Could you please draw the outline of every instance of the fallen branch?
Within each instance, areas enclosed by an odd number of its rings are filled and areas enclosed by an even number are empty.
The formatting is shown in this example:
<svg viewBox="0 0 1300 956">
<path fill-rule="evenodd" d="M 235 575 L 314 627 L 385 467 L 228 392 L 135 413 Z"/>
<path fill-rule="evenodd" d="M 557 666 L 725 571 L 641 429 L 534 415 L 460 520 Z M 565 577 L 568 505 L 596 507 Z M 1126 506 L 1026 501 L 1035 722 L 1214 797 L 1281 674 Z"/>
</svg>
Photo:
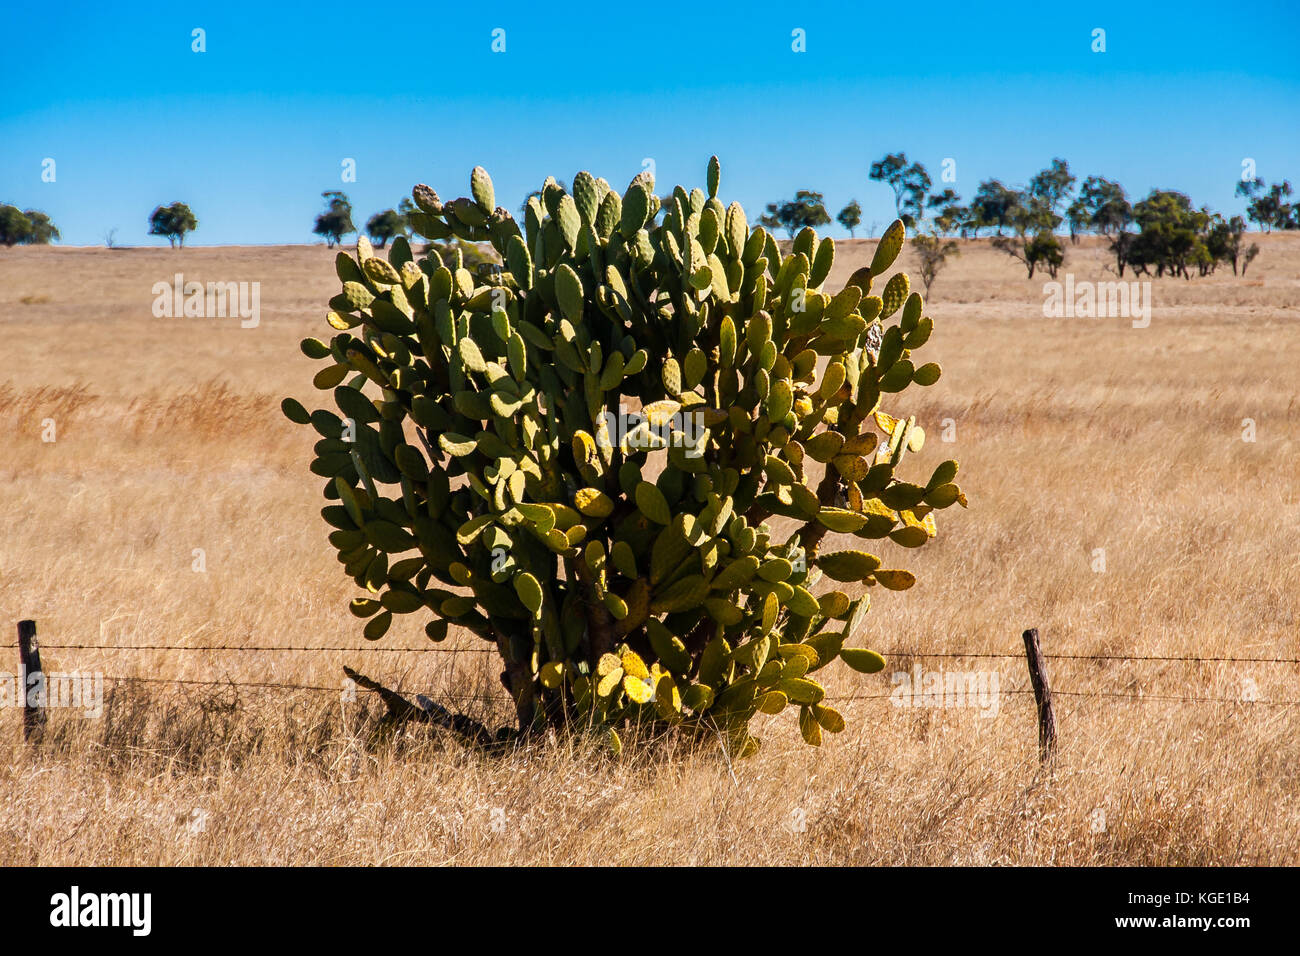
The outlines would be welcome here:
<svg viewBox="0 0 1300 956">
<path fill-rule="evenodd" d="M 417 695 L 414 703 L 396 692 L 344 665 L 343 669 L 346 676 L 361 688 L 375 692 L 388 708 L 387 720 L 393 723 L 402 723 L 409 720 L 433 725 L 452 732 L 467 744 L 487 749 L 497 748 L 503 741 L 491 732 L 482 723 L 462 714 L 452 712 L 423 695 Z"/>
</svg>

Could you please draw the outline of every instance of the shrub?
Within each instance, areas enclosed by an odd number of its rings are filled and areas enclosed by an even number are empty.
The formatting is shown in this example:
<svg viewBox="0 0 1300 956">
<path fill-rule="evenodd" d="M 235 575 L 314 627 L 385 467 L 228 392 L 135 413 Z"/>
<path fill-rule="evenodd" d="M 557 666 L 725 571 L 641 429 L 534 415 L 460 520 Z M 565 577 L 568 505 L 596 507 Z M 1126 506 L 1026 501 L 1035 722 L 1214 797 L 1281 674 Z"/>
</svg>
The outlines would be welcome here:
<svg viewBox="0 0 1300 956">
<path fill-rule="evenodd" d="M 882 396 L 939 379 L 938 364 L 915 365 L 910 354 L 929 339 L 933 325 L 901 272 L 871 293 L 904 244 L 902 222 L 888 228 L 872 261 L 833 296 L 821 290 L 834 264 L 835 244 L 805 227 L 784 257 L 769 232 L 749 228 L 742 206 L 718 201 L 719 166 L 711 160 L 707 190 L 676 188 L 661 200 L 645 172 L 621 195 L 584 171 L 568 193 L 552 179 L 526 204 L 523 230 L 496 200 L 487 172 L 474 169 L 470 197 L 444 202 L 426 185 L 415 186 L 411 227 L 432 241 L 490 242 L 504 262 L 476 277 L 458 260 L 414 259 L 402 236 L 382 259 L 365 240 L 336 259 L 344 290 L 330 301 L 331 341 L 304 340 L 303 352 L 325 363 L 313 383 L 332 394 L 339 413 L 284 400 L 286 416 L 320 433 L 311 470 L 326 479 L 324 515 L 344 569 L 366 593 L 351 603 L 368 639 L 381 639 L 397 614 L 432 615 L 425 632 L 439 642 L 453 623 L 496 645 L 521 734 L 549 727 L 598 727 L 618 750 L 617 725 L 676 726 L 689 733 L 721 733 L 742 756 L 759 747 L 746 728 L 752 715 L 797 706 L 802 734 L 812 744 L 845 726 L 814 674 L 838 661 L 867 674 L 885 666 L 881 655 L 850 643 L 859 639 L 870 593 L 851 596 L 842 584 L 907 590 L 915 578 L 859 548 L 820 549 L 828 531 L 920 548 L 935 535 L 934 511 L 964 501 L 950 460 L 917 485 L 897 476 L 900 460 L 925 440 L 920 425 L 879 408 Z M 779 537 L 767 519 L 794 519 L 794 532 Z"/>
<path fill-rule="evenodd" d="M 919 263 L 918 271 L 927 297 L 934 280 L 946 265 L 949 258 L 960 254 L 960 247 L 956 241 L 944 239 L 933 229 L 928 233 L 918 233 L 913 239 Z"/>
</svg>

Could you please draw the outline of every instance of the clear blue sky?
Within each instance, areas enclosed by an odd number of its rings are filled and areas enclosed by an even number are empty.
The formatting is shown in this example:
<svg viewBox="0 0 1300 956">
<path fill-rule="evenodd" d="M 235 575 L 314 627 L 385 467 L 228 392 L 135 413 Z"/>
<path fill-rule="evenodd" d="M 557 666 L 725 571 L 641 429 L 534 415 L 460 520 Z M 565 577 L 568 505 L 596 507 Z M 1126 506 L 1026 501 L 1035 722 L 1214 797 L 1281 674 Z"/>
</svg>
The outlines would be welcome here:
<svg viewBox="0 0 1300 956">
<path fill-rule="evenodd" d="M 937 182 L 944 157 L 956 160 L 956 190 L 968 199 L 984 177 L 1020 185 L 1057 155 L 1078 175 L 1105 174 L 1139 197 L 1155 186 L 1178 189 L 1219 211 L 1241 211 L 1232 191 L 1244 158 L 1254 158 L 1261 178 L 1300 182 L 1300 3 L 1016 3 L 977 8 L 956 4 L 745 3 L 488 4 L 305 3 L 288 9 L 272 3 L 6 3 L 0 14 L 0 34 L 23 58 L 0 87 L 0 200 L 49 212 L 69 244 L 96 244 L 115 225 L 119 244 L 162 243 L 147 234 L 147 215 L 157 203 L 186 200 L 201 221 L 194 244 L 309 242 L 321 190 L 343 188 L 353 200 L 358 225 L 424 180 L 446 197 L 468 194 L 468 170 L 481 162 L 494 176 L 498 202 L 513 209 L 548 174 L 567 180 L 584 167 L 622 189 L 647 157 L 655 159 L 659 185 L 702 185 L 709 154 L 722 158 L 724 200 L 739 199 L 755 219 L 765 203 L 806 187 L 824 192 L 832 213 L 853 197 L 862 203 L 866 227 L 892 219 L 892 193 L 866 177 L 871 161 L 897 149 L 926 164 Z M 339 180 L 344 158 L 356 159 L 357 182 Z M 191 52 L 193 28 L 205 29 L 207 52 Z M 1093 29 L 1106 30 L 1106 53 L 1091 52 Z M 56 160 L 56 182 L 41 182 L 42 160 Z M 491 52 L 493 29 L 505 29 L 506 52 Z M 806 31 L 806 53 L 792 52 L 794 29 Z"/>
</svg>

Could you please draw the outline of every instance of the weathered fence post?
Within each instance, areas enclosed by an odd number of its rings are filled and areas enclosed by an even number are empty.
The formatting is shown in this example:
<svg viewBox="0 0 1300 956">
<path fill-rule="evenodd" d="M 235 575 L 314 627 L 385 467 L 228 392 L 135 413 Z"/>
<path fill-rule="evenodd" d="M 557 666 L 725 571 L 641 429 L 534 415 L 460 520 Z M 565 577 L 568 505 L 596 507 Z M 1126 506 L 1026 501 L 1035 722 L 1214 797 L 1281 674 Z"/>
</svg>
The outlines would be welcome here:
<svg viewBox="0 0 1300 956">
<path fill-rule="evenodd" d="M 21 668 L 21 686 L 24 697 L 23 732 L 24 740 L 35 743 L 40 741 L 46 722 L 44 676 L 40 660 L 35 620 L 21 620 L 17 626 Z M 32 675 L 37 677 L 33 688 Z M 36 688 L 36 694 L 31 693 Z"/>
<path fill-rule="evenodd" d="M 1040 645 L 1038 632 L 1035 627 L 1022 632 L 1031 682 L 1036 701 L 1039 730 L 1040 761 L 1046 762 L 1054 756 L 1056 741 L 1056 727 L 1050 689 L 1045 664 Z"/>
</svg>

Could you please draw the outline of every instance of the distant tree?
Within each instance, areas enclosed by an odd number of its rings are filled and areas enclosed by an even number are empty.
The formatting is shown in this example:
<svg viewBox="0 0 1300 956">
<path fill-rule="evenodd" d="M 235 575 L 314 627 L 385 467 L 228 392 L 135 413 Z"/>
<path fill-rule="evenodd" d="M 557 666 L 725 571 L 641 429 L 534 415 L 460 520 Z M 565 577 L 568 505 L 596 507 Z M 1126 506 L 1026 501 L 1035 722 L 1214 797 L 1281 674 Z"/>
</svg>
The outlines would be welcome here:
<svg viewBox="0 0 1300 956">
<path fill-rule="evenodd" d="M 1210 258 L 1210 271 L 1214 271 L 1214 265 L 1218 262 L 1231 263 L 1234 275 L 1238 274 L 1239 262 L 1243 255 L 1242 242 L 1245 230 L 1245 220 L 1240 216 L 1234 216 L 1230 219 L 1225 219 L 1222 215 L 1212 214 L 1204 242 L 1206 250 Z"/>
<path fill-rule="evenodd" d="M 1005 228 L 1011 226 L 1017 215 L 1017 209 L 1021 202 L 1021 194 L 1007 187 L 1000 180 L 988 180 L 981 183 L 970 205 L 969 226 L 976 237 L 980 228 L 995 228 L 999 237 Z"/>
<path fill-rule="evenodd" d="M 167 206 L 158 206 L 151 214 L 149 220 L 150 227 L 149 234 L 165 236 L 174 249 L 178 244 L 183 248 L 185 234 L 196 229 L 198 221 L 188 206 L 181 202 L 175 202 Z"/>
<path fill-rule="evenodd" d="M 1157 278 L 1165 273 L 1191 278 L 1187 267 L 1196 261 L 1199 245 L 1203 244 L 1201 237 L 1209 222 L 1209 214 L 1203 210 L 1196 210 L 1186 194 L 1170 190 L 1153 190 L 1146 198 L 1134 206 L 1134 218 L 1139 227 L 1138 260 L 1143 267 L 1155 264 Z"/>
<path fill-rule="evenodd" d="M 1122 231 L 1115 234 L 1109 244 L 1109 251 L 1115 257 L 1116 263 L 1114 271 L 1122 278 L 1133 252 L 1136 236 L 1130 232 Z"/>
<path fill-rule="evenodd" d="M 1030 180 L 1027 190 L 1029 196 L 1051 210 L 1053 214 L 1057 213 L 1061 204 L 1067 200 L 1077 178 L 1071 174 L 1067 161 L 1054 157 L 1049 167 L 1042 170 Z"/>
<path fill-rule="evenodd" d="M 1235 196 L 1250 200 L 1256 198 L 1266 190 L 1266 184 L 1262 178 L 1256 177 L 1252 179 L 1242 179 L 1237 181 L 1234 193 Z"/>
<path fill-rule="evenodd" d="M 1247 224 L 1241 216 L 1227 218 L 1204 207 L 1196 209 L 1187 195 L 1173 190 L 1153 189 L 1147 197 L 1129 208 L 1122 195 L 1099 208 L 1122 209 L 1123 214 L 1112 216 L 1116 224 L 1109 250 L 1115 257 L 1115 270 L 1122 278 L 1128 268 L 1136 275 L 1177 276 L 1190 280 L 1193 267 L 1201 277 L 1213 273 L 1220 263 L 1231 264 L 1234 274 L 1244 275 L 1249 264 L 1258 254 L 1259 246 L 1242 247 Z M 1238 194 L 1251 197 L 1266 196 L 1264 184 L 1248 181 L 1238 188 Z M 1125 226 L 1130 222 L 1137 224 L 1138 232 L 1126 231 Z"/>
<path fill-rule="evenodd" d="M 115 248 L 116 240 L 117 227 L 113 227 L 105 231 L 103 235 L 105 242 L 106 248 L 112 249 Z"/>
<path fill-rule="evenodd" d="M 1028 268 L 1028 278 L 1032 279 L 1037 268 L 1046 269 L 1052 278 L 1056 277 L 1059 268 L 1064 260 L 1064 249 L 1056 236 L 1048 231 L 1030 235 L 1011 237 L 995 237 L 992 241 L 993 246 L 1019 260 Z"/>
<path fill-rule="evenodd" d="M 399 235 L 404 235 L 406 230 L 405 219 L 396 210 L 388 209 L 371 216 L 366 225 L 366 232 L 380 249 L 384 248 L 389 240 Z"/>
<path fill-rule="evenodd" d="M 1014 198 L 1009 208 L 1009 224 L 1017 236 L 1036 235 L 1045 232 L 1052 232 L 1063 222 L 1063 218 L 1057 214 L 1048 202 L 1027 192 L 1013 193 Z"/>
<path fill-rule="evenodd" d="M 1212 271 L 1214 258 L 1208 244 L 1213 238 L 1214 217 L 1205 209 L 1195 210 L 1188 195 L 1174 191 L 1153 189 L 1147 197 L 1133 206 L 1133 218 L 1139 229 L 1138 233 L 1118 232 L 1111 244 L 1111 251 L 1116 257 L 1117 273 L 1123 277 L 1125 267 L 1131 267 L 1135 275 L 1154 274 L 1158 277 L 1165 275 L 1191 277 L 1189 267 L 1194 265 L 1203 272 Z"/>
<path fill-rule="evenodd" d="M 888 184 L 894 192 L 897 216 L 910 228 L 914 228 L 923 216 L 927 196 L 932 185 L 932 181 L 924 166 L 918 162 L 909 163 L 905 153 L 889 154 L 872 164 L 869 171 L 869 179 Z"/>
<path fill-rule="evenodd" d="M 1079 234 L 1087 231 L 1090 226 L 1090 214 L 1086 204 L 1081 196 L 1075 198 L 1066 209 L 1065 220 L 1068 226 L 1071 243 L 1077 243 Z"/>
<path fill-rule="evenodd" d="M 860 203 L 855 199 L 850 201 L 837 215 L 837 221 L 850 232 L 851 237 L 855 237 L 855 230 L 862 222 Z"/>
<path fill-rule="evenodd" d="M 0 245 L 11 246 L 24 242 L 31 230 L 31 223 L 27 216 L 15 206 L 7 204 L 0 204 Z"/>
<path fill-rule="evenodd" d="M 1270 232 L 1274 227 L 1282 229 L 1294 228 L 1292 216 L 1295 207 L 1286 201 L 1292 194 L 1291 184 L 1287 181 L 1266 186 L 1262 179 L 1257 178 L 1253 180 L 1238 181 L 1235 195 L 1247 198 L 1247 217 L 1258 224 L 1266 232 Z"/>
<path fill-rule="evenodd" d="M 943 238 L 933 229 L 929 232 L 921 232 L 913 236 L 912 245 L 920 261 L 919 273 L 923 283 L 925 297 L 929 296 L 932 283 L 946 264 L 949 257 L 959 255 L 959 244 L 952 240 Z"/>
<path fill-rule="evenodd" d="M 1045 269 L 1054 279 L 1064 260 L 1064 249 L 1053 230 L 1063 221 L 1053 210 L 1049 199 L 1026 193 L 1014 193 L 1008 208 L 1008 223 L 1016 233 L 1014 237 L 999 235 L 993 239 L 993 246 L 1019 260 L 1028 268 L 1028 278 L 1032 279 L 1037 268 Z"/>
<path fill-rule="evenodd" d="M 1103 235 L 1121 232 L 1132 220 L 1132 208 L 1127 199 L 1124 189 L 1117 183 L 1098 176 L 1090 176 L 1084 181 L 1077 198 L 1070 208 L 1075 209 L 1076 205 L 1081 206 L 1084 225 Z"/>
<path fill-rule="evenodd" d="M 45 213 L 37 210 L 26 210 L 24 214 L 30 222 L 27 238 L 23 241 L 29 244 L 48 244 L 53 240 L 61 240 L 61 233 Z"/>
<path fill-rule="evenodd" d="M 946 236 L 955 230 L 960 229 L 964 238 L 968 227 L 966 222 L 969 217 L 969 210 L 960 203 L 960 197 L 952 188 L 946 188 L 942 193 L 930 196 L 925 204 L 929 210 L 938 210 L 938 214 L 934 216 L 934 224 L 939 233 Z"/>
<path fill-rule="evenodd" d="M 767 204 L 766 213 L 758 221 L 767 228 L 785 228 L 791 238 L 804 227 L 815 227 L 828 224 L 832 221 L 825 207 L 823 194 L 807 190 L 799 190 L 792 201 L 776 202 Z"/>
<path fill-rule="evenodd" d="M 1132 217 L 1122 186 L 1097 176 L 1088 176 L 1078 194 L 1068 205 L 1065 211 L 1065 220 L 1068 225 L 1071 242 L 1077 242 L 1079 235 L 1094 230 L 1103 234 L 1123 228 Z"/>
<path fill-rule="evenodd" d="M 403 231 L 409 240 L 413 232 L 410 220 L 410 215 L 414 212 L 418 211 L 412 200 L 408 197 L 403 197 L 399 202 L 396 212 L 401 218 Z"/>
<path fill-rule="evenodd" d="M 894 193 L 896 206 L 896 214 L 900 219 L 902 213 L 903 175 L 909 164 L 905 153 L 892 153 L 871 164 L 869 171 L 869 179 L 874 181 L 883 182 L 890 186 Z"/>
<path fill-rule="evenodd" d="M 968 238 L 973 226 L 969 207 L 962 205 L 954 205 L 945 208 L 934 220 L 936 226 L 942 235 L 949 235 L 956 230 L 962 238 Z"/>
<path fill-rule="evenodd" d="M 325 237 L 327 241 L 327 247 L 332 248 L 341 241 L 342 236 L 357 231 L 351 219 L 352 207 L 346 194 L 340 191 L 325 191 L 321 194 L 327 205 L 326 211 L 316 217 L 313 233 Z"/>
<path fill-rule="evenodd" d="M 1248 248 L 1242 252 L 1241 276 L 1244 277 L 1248 266 L 1259 253 L 1259 246 L 1253 242 Z"/>
</svg>

